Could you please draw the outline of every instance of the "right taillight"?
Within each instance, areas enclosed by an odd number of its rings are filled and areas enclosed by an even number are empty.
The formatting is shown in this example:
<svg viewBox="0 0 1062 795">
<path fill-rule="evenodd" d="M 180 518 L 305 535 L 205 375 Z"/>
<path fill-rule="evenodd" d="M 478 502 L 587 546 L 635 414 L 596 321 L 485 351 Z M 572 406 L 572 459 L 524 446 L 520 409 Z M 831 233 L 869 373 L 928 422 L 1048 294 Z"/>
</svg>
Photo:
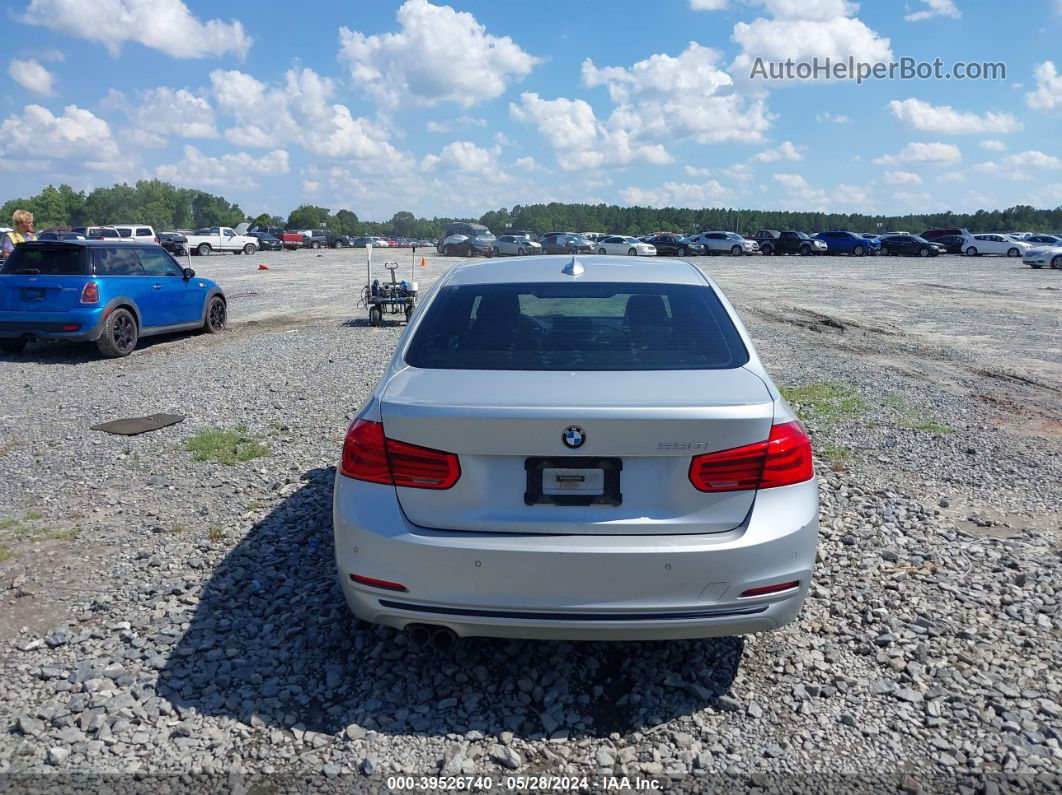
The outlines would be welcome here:
<svg viewBox="0 0 1062 795">
<path fill-rule="evenodd" d="M 94 304 L 99 302 L 100 298 L 98 282 L 90 281 L 84 285 L 80 298 L 80 303 L 85 304 Z"/>
<path fill-rule="evenodd" d="M 450 489 L 459 479 L 461 474 L 458 457 L 454 454 L 386 438 L 382 423 L 359 419 L 349 427 L 344 443 L 341 467 L 342 475 L 358 480 L 413 488 Z"/>
<path fill-rule="evenodd" d="M 694 457 L 689 468 L 689 479 L 697 490 L 710 493 L 771 488 L 790 485 L 810 480 L 814 475 L 810 442 L 802 425 L 797 421 L 772 426 L 769 437 L 766 441 Z"/>
</svg>

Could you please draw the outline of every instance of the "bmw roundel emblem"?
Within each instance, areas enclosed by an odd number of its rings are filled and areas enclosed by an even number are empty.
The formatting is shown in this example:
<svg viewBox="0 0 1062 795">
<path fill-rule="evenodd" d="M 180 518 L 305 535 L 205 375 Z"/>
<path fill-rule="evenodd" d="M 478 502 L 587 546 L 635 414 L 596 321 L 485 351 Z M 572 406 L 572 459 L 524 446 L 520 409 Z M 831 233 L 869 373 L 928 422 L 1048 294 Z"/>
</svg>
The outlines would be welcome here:
<svg viewBox="0 0 1062 795">
<path fill-rule="evenodd" d="M 586 438 L 586 434 L 582 428 L 575 425 L 566 427 L 562 435 L 562 442 L 569 448 L 575 449 L 581 447 L 585 442 Z"/>
</svg>

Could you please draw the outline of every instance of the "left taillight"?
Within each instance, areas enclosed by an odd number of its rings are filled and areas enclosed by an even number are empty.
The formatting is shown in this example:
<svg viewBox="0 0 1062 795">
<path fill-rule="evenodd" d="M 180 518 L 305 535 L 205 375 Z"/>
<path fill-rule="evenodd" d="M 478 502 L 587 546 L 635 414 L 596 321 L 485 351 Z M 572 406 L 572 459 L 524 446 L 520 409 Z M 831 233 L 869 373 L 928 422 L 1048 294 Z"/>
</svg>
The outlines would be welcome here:
<svg viewBox="0 0 1062 795">
<path fill-rule="evenodd" d="M 697 456 L 692 459 L 689 471 L 689 480 L 698 491 L 711 493 L 772 488 L 804 482 L 815 476 L 810 442 L 801 423 L 794 421 L 772 426 L 768 440 L 740 447 Z"/>
<path fill-rule="evenodd" d="M 83 287 L 80 298 L 80 303 L 85 304 L 94 304 L 99 302 L 100 298 L 98 282 L 92 281 L 88 281 Z"/>
<path fill-rule="evenodd" d="M 344 442 L 341 467 L 342 475 L 358 480 L 414 488 L 437 489 L 449 489 L 459 480 L 461 472 L 458 457 L 451 453 L 387 438 L 381 423 L 358 419 L 349 427 Z"/>
</svg>

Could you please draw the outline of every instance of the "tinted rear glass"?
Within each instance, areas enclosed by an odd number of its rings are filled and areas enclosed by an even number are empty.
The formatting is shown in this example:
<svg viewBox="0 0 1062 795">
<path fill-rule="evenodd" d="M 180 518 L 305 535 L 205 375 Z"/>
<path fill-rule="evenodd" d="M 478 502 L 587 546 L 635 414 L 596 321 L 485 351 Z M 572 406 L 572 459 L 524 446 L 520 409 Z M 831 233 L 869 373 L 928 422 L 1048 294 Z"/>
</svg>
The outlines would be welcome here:
<svg viewBox="0 0 1062 795">
<path fill-rule="evenodd" d="M 81 275 L 85 273 L 85 262 L 83 248 L 52 245 L 32 249 L 22 245 L 16 247 L 3 265 L 2 273 L 10 273 L 36 271 L 43 275 Z"/>
<path fill-rule="evenodd" d="M 713 290 L 706 286 L 631 283 L 561 284 L 516 284 L 455 286 L 443 288 L 432 302 L 411 343 L 406 360 L 411 366 L 432 369 L 532 370 L 640 370 L 729 369 L 747 364 L 748 354 L 737 331 Z"/>
</svg>

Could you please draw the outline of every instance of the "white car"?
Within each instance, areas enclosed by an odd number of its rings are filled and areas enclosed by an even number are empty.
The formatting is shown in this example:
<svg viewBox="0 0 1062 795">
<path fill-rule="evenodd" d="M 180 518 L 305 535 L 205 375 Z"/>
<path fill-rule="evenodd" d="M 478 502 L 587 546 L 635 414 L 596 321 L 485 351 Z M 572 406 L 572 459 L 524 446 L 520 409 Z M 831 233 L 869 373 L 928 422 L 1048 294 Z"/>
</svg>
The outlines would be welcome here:
<svg viewBox="0 0 1062 795">
<path fill-rule="evenodd" d="M 1062 269 L 1062 245 L 1057 246 L 1039 246 L 1026 251 L 1023 256 L 1023 263 L 1028 265 L 1035 269 L 1039 269 L 1045 266 L 1049 266 L 1053 269 Z"/>
<path fill-rule="evenodd" d="M 655 246 L 644 242 L 635 237 L 623 236 L 610 236 L 602 239 L 595 244 L 595 250 L 597 254 L 640 256 L 655 256 L 657 252 Z"/>
<path fill-rule="evenodd" d="M 503 234 L 493 242 L 491 252 L 492 256 L 510 255 L 521 256 L 532 254 L 540 254 L 542 248 L 540 244 L 523 236 Z"/>
<path fill-rule="evenodd" d="M 362 620 L 409 631 L 413 645 L 452 646 L 457 636 L 584 640 L 658 640 L 728 636 L 774 630 L 796 620 L 813 577 L 819 524 L 818 492 L 809 437 L 768 374 L 734 308 L 699 267 L 677 259 L 632 260 L 629 256 L 558 256 L 479 261 L 455 266 L 435 283 L 413 314 L 388 366 L 346 433 L 332 496 L 335 561 L 347 605 Z"/>
<path fill-rule="evenodd" d="M 158 243 L 158 238 L 153 228 L 149 225 L 125 224 L 117 224 L 112 227 L 117 231 L 120 237 L 124 240 L 140 243 Z"/>
<path fill-rule="evenodd" d="M 258 239 L 250 236 L 237 235 L 233 228 L 223 227 L 212 227 L 201 229 L 186 236 L 186 249 L 195 254 L 203 256 L 216 252 L 228 251 L 237 254 L 241 253 L 249 255 L 254 254 L 258 249 Z"/>
<path fill-rule="evenodd" d="M 735 256 L 743 254 L 752 254 L 759 251 L 759 244 L 755 241 L 746 239 L 737 233 L 721 231 L 711 231 L 702 233 L 690 239 L 694 242 L 702 244 L 705 248 L 705 254 L 723 254 L 728 253 Z"/>
<path fill-rule="evenodd" d="M 1034 247 L 1030 244 L 1007 235 L 997 234 L 980 234 L 971 236 L 964 241 L 963 252 L 968 256 L 997 255 L 1011 257 L 1019 257 Z"/>
</svg>

